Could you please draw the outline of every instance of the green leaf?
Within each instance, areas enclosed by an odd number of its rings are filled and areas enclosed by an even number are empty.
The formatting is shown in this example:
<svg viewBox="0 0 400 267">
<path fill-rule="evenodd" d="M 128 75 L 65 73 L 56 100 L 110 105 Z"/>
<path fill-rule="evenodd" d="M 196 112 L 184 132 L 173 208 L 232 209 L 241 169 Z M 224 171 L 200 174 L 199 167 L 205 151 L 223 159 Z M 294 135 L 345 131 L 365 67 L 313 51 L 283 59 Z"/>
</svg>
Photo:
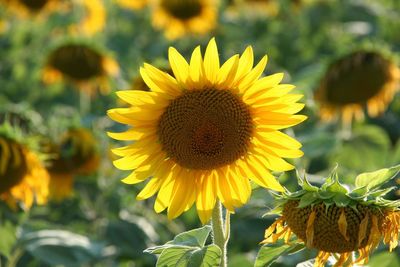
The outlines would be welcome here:
<svg viewBox="0 0 400 267">
<path fill-rule="evenodd" d="M 205 225 L 205 226 L 185 232 L 182 233 L 177 235 L 171 243 L 172 244 L 179 245 L 194 246 L 203 247 L 212 229 L 210 225 Z"/>
<path fill-rule="evenodd" d="M 108 224 L 105 231 L 105 236 L 107 241 L 118 248 L 118 251 L 121 256 L 127 257 L 132 259 L 137 258 L 143 257 L 143 250 L 147 247 L 149 242 L 149 238 L 140 226 L 134 223 L 122 220 L 113 221 Z M 153 230 L 151 225 L 147 223 L 146 227 Z"/>
<path fill-rule="evenodd" d="M 205 224 L 205 226 L 185 232 L 178 234 L 173 240 L 168 242 L 164 245 L 148 248 L 143 252 L 154 254 L 158 254 L 162 253 L 165 249 L 177 246 L 180 247 L 185 247 L 189 248 L 193 247 L 196 248 L 200 248 L 204 247 L 204 245 L 211 231 L 211 226 Z"/>
<path fill-rule="evenodd" d="M 367 264 L 371 267 L 389 267 L 400 266 L 400 256 L 395 252 L 389 253 L 391 252 L 381 252 L 381 253 L 373 255 L 370 260 L 369 264 Z"/>
<path fill-rule="evenodd" d="M 15 227 L 11 222 L 7 221 L 2 225 L 0 227 L 0 254 L 4 255 L 5 257 L 9 257 L 13 247 L 16 241 L 16 233 L 15 235 L 16 229 Z"/>
<path fill-rule="evenodd" d="M 34 257 L 52 266 L 58 265 L 75 266 L 81 266 L 100 259 L 104 257 L 106 252 L 103 244 L 90 241 L 88 237 L 61 230 L 44 230 L 40 231 L 26 233 L 21 236 L 20 242 L 20 246 L 29 252 Z"/>
<path fill-rule="evenodd" d="M 180 247 L 176 246 L 165 249 L 161 254 L 157 262 L 156 266 L 163 267 L 170 267 L 174 266 L 179 267 L 215 267 L 220 266 L 221 258 L 221 251 L 219 247 L 213 244 L 212 245 L 206 246 L 202 248 L 190 248 Z"/>
<path fill-rule="evenodd" d="M 400 165 L 398 165 L 393 167 L 381 169 L 373 172 L 370 172 L 359 174 L 356 178 L 355 184 L 357 188 L 356 189 L 363 187 L 365 187 L 365 192 L 367 192 L 372 189 L 376 187 L 378 187 L 389 180 L 395 177 L 396 175 L 400 170 Z"/>
<path fill-rule="evenodd" d="M 301 245 L 297 244 L 285 244 L 281 241 L 276 242 L 278 243 L 273 244 L 269 244 L 262 246 L 258 253 L 255 263 L 254 267 L 262 267 L 269 266 L 281 256 L 287 254 L 292 251 L 298 251 Z"/>
</svg>

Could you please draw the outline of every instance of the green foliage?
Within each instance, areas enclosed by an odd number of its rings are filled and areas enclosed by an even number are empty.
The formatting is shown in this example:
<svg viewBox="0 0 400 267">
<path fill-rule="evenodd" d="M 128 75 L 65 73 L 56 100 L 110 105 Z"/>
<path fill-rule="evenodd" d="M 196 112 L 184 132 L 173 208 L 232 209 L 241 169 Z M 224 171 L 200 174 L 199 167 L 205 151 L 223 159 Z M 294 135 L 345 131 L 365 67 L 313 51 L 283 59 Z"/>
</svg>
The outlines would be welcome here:
<svg viewBox="0 0 400 267">
<path fill-rule="evenodd" d="M 85 236 L 76 234 L 68 231 L 56 230 L 43 230 L 41 231 L 25 233 L 20 237 L 18 246 L 26 250 L 36 258 L 50 265 L 81 266 L 84 264 L 90 263 L 105 257 L 109 256 L 104 244 L 90 240 Z"/>
<path fill-rule="evenodd" d="M 16 226 L 11 223 L 11 222 L 7 221 L 0 225 L 0 255 L 2 255 L 6 257 L 8 257 L 11 255 L 12 249 L 17 240 L 16 235 Z"/>
<path fill-rule="evenodd" d="M 257 256 L 254 267 L 262 267 L 271 266 L 271 264 L 275 262 L 279 257 L 284 256 L 289 253 L 299 252 L 298 251 L 304 248 L 304 246 L 299 244 L 294 243 L 290 245 L 289 244 L 285 244 L 281 241 L 278 242 L 274 244 L 263 245 L 260 249 Z"/>
<path fill-rule="evenodd" d="M 164 267 L 176 266 L 185 267 L 192 267 L 219 266 L 221 259 L 221 251 L 219 247 L 213 244 L 209 245 L 205 245 L 207 239 L 211 231 L 211 227 L 207 225 L 201 228 L 195 229 L 179 234 L 172 240 L 161 246 L 157 246 L 146 249 L 145 252 L 156 254 L 160 254 L 157 262 L 157 266 Z"/>
</svg>

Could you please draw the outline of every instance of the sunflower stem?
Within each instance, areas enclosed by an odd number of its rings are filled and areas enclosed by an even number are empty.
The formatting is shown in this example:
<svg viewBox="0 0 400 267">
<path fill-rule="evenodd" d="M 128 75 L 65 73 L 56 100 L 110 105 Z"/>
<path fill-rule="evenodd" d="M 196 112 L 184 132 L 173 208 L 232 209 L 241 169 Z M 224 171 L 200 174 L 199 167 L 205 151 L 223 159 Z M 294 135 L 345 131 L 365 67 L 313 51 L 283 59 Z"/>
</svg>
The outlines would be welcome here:
<svg viewBox="0 0 400 267">
<path fill-rule="evenodd" d="M 229 223 L 230 221 L 229 216 L 229 212 L 227 212 L 227 218 L 225 222 L 225 227 L 224 224 L 222 214 L 222 206 L 221 204 L 218 200 L 212 212 L 212 221 L 213 243 L 218 246 L 221 250 L 222 254 L 221 258 L 221 262 L 220 266 L 223 267 L 227 267 L 227 245 L 230 233 L 229 234 L 230 228 Z"/>
</svg>

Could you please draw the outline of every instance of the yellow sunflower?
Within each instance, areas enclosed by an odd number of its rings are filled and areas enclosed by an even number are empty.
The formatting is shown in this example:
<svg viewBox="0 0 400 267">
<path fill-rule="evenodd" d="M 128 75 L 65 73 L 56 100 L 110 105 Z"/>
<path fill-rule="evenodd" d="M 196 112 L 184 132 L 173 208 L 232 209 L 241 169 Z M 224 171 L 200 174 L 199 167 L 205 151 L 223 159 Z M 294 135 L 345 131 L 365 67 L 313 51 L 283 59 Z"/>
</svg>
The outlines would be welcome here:
<svg viewBox="0 0 400 267">
<path fill-rule="evenodd" d="M 154 27 L 164 30 L 166 37 L 170 39 L 175 39 L 188 34 L 204 34 L 210 31 L 215 27 L 217 18 L 218 8 L 218 0 L 156 0 L 152 14 L 152 20 Z"/>
<path fill-rule="evenodd" d="M 117 62 L 111 58 L 104 55 L 100 52 L 86 44 L 72 42 L 61 45 L 52 51 L 49 55 L 43 73 L 43 79 L 45 83 L 53 83 L 64 79 L 76 85 L 79 89 L 87 91 L 89 94 L 93 94 L 98 87 L 103 91 L 107 91 L 109 88 L 109 77 L 118 75 L 119 69 Z"/>
<path fill-rule="evenodd" d="M 236 17 L 240 14 L 244 14 L 253 17 L 258 17 L 267 15 L 268 16 L 276 16 L 279 12 L 280 6 L 278 0 L 232 0 L 228 2 L 228 7 L 227 12 L 228 16 Z"/>
<path fill-rule="evenodd" d="M 145 7 L 148 3 L 150 1 L 146 0 L 115 0 L 117 4 L 124 8 L 135 10 L 141 9 Z"/>
<path fill-rule="evenodd" d="M 119 91 L 118 96 L 132 106 L 125 108 L 110 109 L 107 114 L 116 121 L 130 126 L 129 131 L 118 133 L 109 133 L 110 137 L 119 140 L 134 140 L 136 142 L 112 151 L 123 158 L 113 161 L 116 168 L 134 171 L 122 181 L 129 184 L 136 184 L 152 177 L 137 197 L 140 201 L 158 193 L 154 208 L 158 213 L 168 208 L 168 217 L 172 219 L 188 209 L 196 202 L 198 214 L 203 223 L 207 222 L 218 198 L 230 212 L 248 202 L 251 192 L 249 178 L 262 187 L 280 191 L 284 189 L 270 172 L 290 170 L 294 167 L 281 158 L 296 158 L 304 155 L 299 149 L 302 144 L 278 130 L 301 123 L 307 117 L 300 115 L 293 115 L 303 108 L 304 104 L 296 103 L 303 95 L 287 93 L 295 87 L 288 84 L 279 84 L 283 77 L 282 73 L 261 77 L 267 63 L 267 55 L 253 68 L 253 52 L 250 45 L 241 56 L 235 54 L 221 66 L 216 41 L 212 38 L 205 51 L 204 60 L 201 54 L 200 46 L 194 50 L 189 64 L 177 50 L 171 47 L 169 51 L 169 62 L 174 75 L 168 74 L 148 64 L 139 70 L 151 92 L 135 91 Z"/>
<path fill-rule="evenodd" d="M 54 200 L 59 201 L 71 195 L 73 191 L 73 184 L 74 176 L 78 174 L 89 174 L 94 172 L 98 169 L 100 158 L 98 153 L 96 141 L 91 133 L 87 130 L 83 128 L 75 128 L 67 131 L 61 139 L 60 143 L 50 147 L 50 152 L 56 155 L 50 162 L 48 169 L 51 177 L 50 182 L 50 197 Z"/>
<path fill-rule="evenodd" d="M 292 193 L 287 191 L 276 197 L 280 203 L 277 209 L 281 215 L 265 232 L 265 238 L 262 243 L 271 244 L 282 238 L 286 243 L 298 242 L 292 238 L 293 234 L 309 248 L 317 249 L 319 251 L 314 266 L 321 267 L 326 263 L 332 254 L 338 260 L 334 266 L 350 266 L 354 264 L 363 265 L 368 263 L 369 255 L 378 245 L 381 240 L 388 245 L 391 252 L 398 244 L 400 225 L 400 207 L 399 202 L 387 200 L 382 197 L 390 191 L 379 187 L 384 182 L 381 178 L 385 176 L 389 179 L 394 177 L 400 168 L 400 165 L 389 169 L 383 169 L 375 172 L 362 174 L 358 176 L 364 182 L 351 191 L 339 183 L 335 172 L 320 188 L 310 185 L 307 180 L 301 180 L 302 190 Z M 353 259 L 354 252 L 358 258 Z"/>
<path fill-rule="evenodd" d="M 44 17 L 50 13 L 59 10 L 65 10 L 67 6 L 65 5 L 64 1 L 60 0 L 0 0 L 0 4 L 2 4 L 14 14 L 22 18 L 25 18 L 39 15 L 42 17 Z"/>
<path fill-rule="evenodd" d="M 0 135 L 0 198 L 9 204 L 9 206 L 16 209 L 19 204 L 25 210 L 30 209 L 34 202 L 38 204 L 45 204 L 47 200 L 48 194 L 49 175 L 36 154 L 30 150 L 24 145 L 6 136 Z"/>
<path fill-rule="evenodd" d="M 72 26 L 71 29 L 72 32 L 77 32 L 88 35 L 92 35 L 101 31 L 104 29 L 106 22 L 106 11 L 103 2 L 100 0 L 81 0 L 81 3 L 84 7 L 86 13 L 82 21 L 76 25 Z"/>
<path fill-rule="evenodd" d="M 320 115 L 322 119 L 328 121 L 334 119 L 337 115 L 341 115 L 342 123 L 349 124 L 354 119 L 363 119 L 363 107 L 366 106 L 369 115 L 375 117 L 384 111 L 393 98 L 398 87 L 400 76 L 400 72 L 395 64 L 378 53 L 369 51 L 357 51 L 339 59 L 330 65 L 315 93 L 315 99 L 320 103 Z"/>
</svg>

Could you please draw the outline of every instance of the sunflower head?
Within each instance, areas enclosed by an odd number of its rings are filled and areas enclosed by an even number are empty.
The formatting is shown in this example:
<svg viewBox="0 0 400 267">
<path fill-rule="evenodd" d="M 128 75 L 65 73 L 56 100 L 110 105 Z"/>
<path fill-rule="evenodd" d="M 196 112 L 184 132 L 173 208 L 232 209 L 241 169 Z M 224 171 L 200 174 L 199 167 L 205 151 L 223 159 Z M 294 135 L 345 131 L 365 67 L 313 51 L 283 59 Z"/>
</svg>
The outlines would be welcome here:
<svg viewBox="0 0 400 267">
<path fill-rule="evenodd" d="M 358 252 L 358 258 L 354 263 L 363 264 L 367 262 L 370 252 L 378 245 L 381 240 L 390 245 L 390 250 L 394 249 L 397 245 L 400 228 L 400 202 L 387 200 L 383 197 L 394 188 L 381 189 L 381 185 L 390 179 L 394 178 L 400 169 L 400 164 L 399 166 L 370 173 L 363 173 L 356 177 L 356 188 L 350 191 L 338 181 L 336 172 L 332 173 L 320 188 L 312 185 L 305 179 L 299 179 L 299 183 L 303 188 L 299 191 L 292 193 L 287 191 L 277 196 L 279 206 L 273 211 L 283 214 L 271 227 L 266 230 L 264 243 L 272 243 L 283 237 L 288 242 L 293 232 L 307 247 L 320 250 L 316 261 L 318 266 L 323 266 L 332 252 L 340 254 L 339 262 L 343 263 L 347 261 L 353 252 Z"/>
<path fill-rule="evenodd" d="M 208 32 L 215 27 L 217 17 L 218 1 L 216 0 L 157 0 L 155 6 L 152 17 L 153 25 L 157 28 L 164 29 L 166 37 L 171 39 L 175 39 L 187 34 L 203 34 Z"/>
<path fill-rule="evenodd" d="M 49 170 L 52 173 L 82 173 L 87 174 L 96 171 L 99 163 L 99 158 L 96 141 L 91 133 L 87 130 L 83 128 L 73 128 L 66 132 L 57 145 L 53 145 L 52 149 L 56 156 L 50 163 Z"/>
<path fill-rule="evenodd" d="M 229 0 L 228 3 L 228 15 L 233 17 L 237 17 L 240 13 L 241 14 L 247 15 L 252 18 L 258 18 L 267 16 L 270 17 L 274 17 L 279 13 L 280 7 L 279 1 L 275 0 Z"/>
<path fill-rule="evenodd" d="M 300 143 L 278 130 L 298 124 L 306 118 L 301 115 L 293 115 L 305 106 L 296 102 L 303 96 L 289 93 L 295 86 L 280 83 L 284 75 L 278 74 L 262 77 L 267 61 L 266 55 L 254 68 L 252 47 L 248 47 L 241 56 L 235 55 L 220 66 L 218 48 L 213 38 L 208 45 L 203 59 L 199 46 L 195 49 L 189 63 L 172 47 L 169 51 L 169 60 L 172 71 L 171 75 L 148 64 L 144 64 L 140 71 L 142 78 L 151 91 L 130 90 L 117 92 L 118 96 L 130 106 L 109 110 L 108 115 L 113 119 L 130 127 L 125 133 L 109 133 L 110 137 L 120 140 L 132 140 L 136 142 L 112 151 L 123 158 L 113 161 L 116 168 L 133 172 L 122 181 L 131 184 L 138 183 L 152 177 L 137 198 L 145 200 L 158 192 L 155 207 L 157 213 L 167 209 L 169 218 L 175 218 L 188 209 L 196 202 L 198 214 L 203 223 L 207 223 L 217 198 L 231 211 L 247 202 L 251 193 L 249 178 L 261 186 L 279 191 L 284 190 L 277 180 L 272 176 L 271 171 L 286 171 L 294 167 L 281 158 L 296 158 L 302 156 Z"/>
<path fill-rule="evenodd" d="M 14 186 L 20 183 L 26 174 L 28 169 L 22 145 L 4 136 L 0 136 L 0 190 L 0 194 L 4 193 Z"/>
<path fill-rule="evenodd" d="M 145 7 L 148 3 L 150 1 L 146 0 L 136 0 L 134 1 L 130 0 L 116 0 L 116 3 L 122 7 L 125 8 L 135 10 L 141 9 Z"/>
<path fill-rule="evenodd" d="M 102 54 L 101 52 L 87 44 L 70 42 L 61 45 L 54 49 L 48 56 L 43 76 L 43 80 L 48 83 L 51 83 L 59 80 L 63 78 L 79 86 L 84 89 L 92 82 L 98 85 L 105 85 L 108 76 L 115 76 L 118 72 L 118 66 L 116 62 Z"/>
<path fill-rule="evenodd" d="M 60 3 L 63 1 L 57 0 L 0 0 L 0 3 L 4 3 L 4 5 L 16 14 L 21 17 L 30 17 L 40 15 L 45 15 L 56 10 L 64 9 L 64 6 Z"/>
<path fill-rule="evenodd" d="M 341 113 L 342 119 L 344 123 L 349 123 L 354 117 L 358 119 L 363 117 L 362 108 L 366 107 L 370 116 L 376 116 L 380 113 L 383 112 L 392 99 L 397 89 L 400 76 L 399 70 L 394 63 L 377 52 L 371 51 L 357 51 L 341 58 L 333 62 L 329 67 L 321 81 L 319 86 L 315 93 L 315 99 L 320 103 L 321 109 L 321 115 L 323 119 L 329 120 L 335 117 L 336 113 Z"/>
<path fill-rule="evenodd" d="M 17 208 L 18 203 L 23 209 L 29 209 L 35 200 L 39 204 L 43 204 L 47 201 L 48 191 L 49 176 L 37 154 L 31 150 L 28 146 L 22 142 L 22 134 L 16 127 L 11 128 L 10 124 L 6 123 L 0 126 L 0 199 L 4 200 L 13 208 Z M 21 134 L 17 134 L 19 131 Z"/>
</svg>

